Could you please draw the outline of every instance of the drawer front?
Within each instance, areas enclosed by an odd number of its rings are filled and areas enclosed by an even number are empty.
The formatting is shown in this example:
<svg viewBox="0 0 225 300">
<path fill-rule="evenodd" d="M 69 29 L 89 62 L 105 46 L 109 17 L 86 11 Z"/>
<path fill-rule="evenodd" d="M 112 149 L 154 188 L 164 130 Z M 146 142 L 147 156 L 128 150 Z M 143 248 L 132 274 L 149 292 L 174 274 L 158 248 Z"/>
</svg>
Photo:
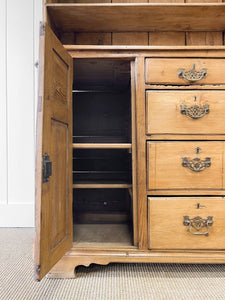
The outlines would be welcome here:
<svg viewBox="0 0 225 300">
<path fill-rule="evenodd" d="M 222 197 L 208 197 L 204 198 L 198 197 L 184 197 L 160 198 L 148 197 L 148 245 L 150 249 L 225 249 L 225 199 Z"/>
<path fill-rule="evenodd" d="M 197 58 L 177 59 L 168 59 L 150 58 L 146 60 L 146 83 L 151 84 L 160 84 L 183 85 L 187 85 L 194 84 L 192 85 L 205 84 L 225 84 L 225 59 L 201 59 Z"/>
<path fill-rule="evenodd" d="M 148 91 L 146 94 L 146 108 L 147 114 L 146 118 L 147 122 L 147 134 L 225 134 L 225 91 Z"/>
<path fill-rule="evenodd" d="M 197 190 L 195 189 L 204 190 L 219 190 L 224 189 L 224 142 L 214 142 L 186 141 L 184 142 L 147 142 L 147 182 L 149 190 Z"/>
</svg>

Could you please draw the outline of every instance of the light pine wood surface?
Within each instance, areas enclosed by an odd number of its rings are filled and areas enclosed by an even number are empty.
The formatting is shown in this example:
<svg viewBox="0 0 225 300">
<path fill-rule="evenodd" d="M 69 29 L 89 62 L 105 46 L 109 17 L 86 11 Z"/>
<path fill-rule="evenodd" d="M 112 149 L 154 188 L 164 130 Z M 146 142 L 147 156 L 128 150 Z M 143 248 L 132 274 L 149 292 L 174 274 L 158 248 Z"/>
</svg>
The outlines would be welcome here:
<svg viewBox="0 0 225 300">
<path fill-rule="evenodd" d="M 62 28 L 66 31 L 85 32 L 99 32 L 108 32 L 145 31 L 219 31 L 224 29 L 225 6 L 223 3 L 211 4 L 191 4 L 181 3 L 149 4 L 122 4 L 112 3 L 111 5 L 103 4 L 47 4 L 47 9 L 50 15 L 51 20 L 55 24 L 56 28 Z"/>
<path fill-rule="evenodd" d="M 148 91 L 146 95 L 146 112 L 147 116 L 146 125 L 147 134 L 171 134 L 176 135 L 180 134 L 191 135 L 201 134 L 208 135 L 218 134 L 220 135 L 225 134 L 225 121 L 224 117 L 225 101 L 225 95 L 224 91 L 187 91 L 182 90 L 178 91 Z M 208 105 L 209 112 L 204 115 L 200 118 L 194 119 L 195 113 L 190 112 L 191 116 L 187 114 L 181 113 L 181 111 L 184 106 L 188 109 L 196 105 L 201 109 L 203 109 L 204 105 Z"/>
<path fill-rule="evenodd" d="M 186 58 L 188 59 L 146 59 L 146 83 L 153 84 L 163 84 L 184 85 L 209 84 L 211 85 L 216 84 L 216 85 L 225 83 L 225 60 L 213 59 L 200 59 L 198 58 L 192 59 Z M 200 70 L 205 68 L 207 73 L 206 77 L 195 82 L 191 82 L 184 78 L 178 77 L 179 69 L 184 69 L 185 72 L 192 69 L 194 64 L 196 71 L 200 71 Z"/>
<path fill-rule="evenodd" d="M 36 233 L 34 258 L 35 262 L 36 277 L 39 281 L 65 253 L 69 250 L 72 245 L 72 142 L 72 110 L 72 69 L 73 67 L 71 58 L 50 29 L 47 25 L 41 28 L 40 61 L 40 82 L 38 110 L 37 143 L 36 182 Z M 43 155 L 49 154 L 52 164 L 52 174 L 48 182 L 43 182 L 42 169 Z"/>
<path fill-rule="evenodd" d="M 223 250 L 225 246 L 225 229 L 224 224 L 225 218 L 224 214 L 225 204 L 225 199 L 218 197 L 193 197 L 189 198 L 185 197 L 167 198 L 160 198 L 148 197 L 148 218 L 149 230 L 148 235 L 149 249 L 218 249 Z M 189 216 L 190 219 L 198 216 L 205 219 L 209 216 L 213 216 L 213 222 L 212 226 L 209 226 L 209 235 L 194 235 L 189 232 L 187 226 L 184 226 L 183 222 L 184 216 Z M 203 233 L 207 232 L 207 226 L 202 227 L 199 231 L 191 225 L 190 231 L 194 233 Z"/>
<path fill-rule="evenodd" d="M 225 188 L 224 167 L 224 142 L 185 141 L 169 141 L 155 142 L 147 142 L 147 175 L 148 189 L 151 190 L 151 189 L 155 190 L 159 189 L 168 190 L 178 189 L 185 190 L 221 190 Z M 211 165 L 200 172 L 196 172 L 182 165 L 184 156 L 190 161 L 195 158 L 203 160 L 207 157 L 209 157 L 211 161 Z M 197 148 L 199 148 L 199 154 L 197 154 Z"/>
<path fill-rule="evenodd" d="M 45 66 L 47 85 L 44 89 L 48 105 L 48 118 L 52 118 L 51 125 L 45 125 L 53 159 L 53 176 L 44 188 L 46 195 L 50 194 L 50 201 L 40 202 L 41 192 L 41 156 L 39 156 L 37 215 L 36 265 L 41 264 L 39 279 L 58 261 L 51 271 L 48 277 L 67 278 L 74 278 L 74 268 L 81 264 L 88 266 L 92 263 L 107 264 L 111 262 L 150 262 L 217 263 L 225 261 L 224 246 L 223 212 L 225 207 L 223 196 L 225 184 L 224 171 L 224 133 L 223 108 L 225 84 L 223 33 L 224 27 L 225 7 L 224 3 L 186 3 L 182 0 L 175 0 L 170 3 L 166 0 L 159 4 L 155 0 L 99 1 L 49 1 L 45 8 L 45 18 L 53 29 L 59 40 L 50 32 L 51 49 L 45 49 L 50 61 Z M 110 60 L 111 65 L 116 58 L 125 64 L 130 60 L 131 68 L 129 90 L 131 84 L 131 139 L 126 143 L 107 144 L 103 143 L 71 143 L 72 139 L 66 142 L 65 133 L 67 125 L 70 131 L 72 119 L 66 119 L 66 111 L 62 107 L 70 108 L 69 89 L 72 85 L 70 69 L 71 58 L 75 59 L 74 85 L 83 83 L 95 75 L 90 75 L 85 78 L 85 67 L 79 71 L 83 75 L 77 78 L 76 59 L 90 59 L 90 64 L 95 64 L 97 59 Z M 71 171 L 71 161 L 65 158 L 65 152 L 72 151 L 78 153 L 84 151 L 129 151 L 132 162 L 132 182 L 76 181 L 66 189 L 66 177 L 72 184 Z M 85 196 L 93 190 L 97 193 L 104 189 L 105 196 L 112 189 L 128 189 L 131 201 L 129 211 L 113 213 L 83 210 L 77 215 L 76 196 L 80 193 L 79 201 L 84 201 L 81 207 L 85 206 Z M 193 236 L 182 223 L 184 214 L 192 217 L 199 216 L 206 218 L 212 214 L 214 223 L 210 228 L 209 236 Z M 194 64 L 197 71 L 203 68 L 207 69 L 207 77 L 194 83 L 178 77 L 178 68 L 192 69 Z M 209 111 L 201 118 L 194 120 L 181 112 L 181 105 L 191 106 L 196 104 L 200 106 L 209 105 Z M 196 157 L 202 159 L 211 158 L 211 165 L 201 172 L 196 172 L 181 164 L 185 157 L 190 160 Z M 44 215 L 48 236 L 43 234 L 39 222 L 43 206 L 47 209 L 48 221 Z M 74 244 L 67 224 L 72 225 L 72 201 L 72 191 L 74 195 Z M 112 77 L 117 79 L 120 71 L 118 67 L 112 69 Z M 98 197 L 93 197 L 93 201 L 98 204 Z M 57 108 L 51 107 L 52 100 Z M 93 205 L 91 196 L 88 204 Z"/>
</svg>

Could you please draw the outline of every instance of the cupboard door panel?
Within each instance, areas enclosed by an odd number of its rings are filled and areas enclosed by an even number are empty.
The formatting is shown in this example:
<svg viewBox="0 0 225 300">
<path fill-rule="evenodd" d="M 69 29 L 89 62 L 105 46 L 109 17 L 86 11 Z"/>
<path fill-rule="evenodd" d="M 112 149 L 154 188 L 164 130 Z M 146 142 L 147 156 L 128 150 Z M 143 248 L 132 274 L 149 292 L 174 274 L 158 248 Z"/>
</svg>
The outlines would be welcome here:
<svg viewBox="0 0 225 300">
<path fill-rule="evenodd" d="M 37 280 L 40 280 L 72 246 L 72 73 L 72 59 L 47 25 L 42 25 L 40 32 L 39 94 L 38 103 L 37 128 L 36 178 L 36 226 L 35 249 L 35 267 Z M 46 181 L 44 177 L 43 161 L 47 154 L 52 164 L 49 177 Z"/>
</svg>

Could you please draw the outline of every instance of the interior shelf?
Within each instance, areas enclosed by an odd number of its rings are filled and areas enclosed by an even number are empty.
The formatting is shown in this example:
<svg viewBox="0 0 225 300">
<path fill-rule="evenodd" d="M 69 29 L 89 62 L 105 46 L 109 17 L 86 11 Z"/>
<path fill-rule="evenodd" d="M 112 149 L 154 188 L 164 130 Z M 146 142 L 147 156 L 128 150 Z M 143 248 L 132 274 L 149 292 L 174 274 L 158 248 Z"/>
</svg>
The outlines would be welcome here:
<svg viewBox="0 0 225 300">
<path fill-rule="evenodd" d="M 52 22 L 59 31 L 62 27 L 64 31 L 89 32 L 95 32 L 99 31 L 103 32 L 140 31 L 223 31 L 225 28 L 225 3 L 168 3 L 164 4 L 154 3 L 146 4 L 46 4 Z"/>
<path fill-rule="evenodd" d="M 132 148 L 132 144 L 130 143 L 73 143 L 73 148 L 76 149 L 130 149 Z"/>
<path fill-rule="evenodd" d="M 73 184 L 73 188 L 78 189 L 90 189 L 94 188 L 101 189 L 125 189 L 123 188 L 128 189 L 132 188 L 132 184 L 128 183 L 119 182 L 111 183 L 113 182 L 108 183 L 100 182 L 78 182 L 75 184 Z"/>
</svg>

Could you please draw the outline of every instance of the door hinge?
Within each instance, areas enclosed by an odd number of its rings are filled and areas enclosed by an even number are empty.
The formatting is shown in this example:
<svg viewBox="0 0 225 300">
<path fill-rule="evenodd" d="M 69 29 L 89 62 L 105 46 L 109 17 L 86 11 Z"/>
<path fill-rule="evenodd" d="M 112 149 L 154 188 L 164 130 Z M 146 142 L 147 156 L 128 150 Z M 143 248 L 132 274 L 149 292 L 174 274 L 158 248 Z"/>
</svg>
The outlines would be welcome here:
<svg viewBox="0 0 225 300">
<path fill-rule="evenodd" d="M 51 163 L 50 158 L 48 154 L 44 154 L 46 155 L 43 155 L 43 178 L 42 182 L 44 183 L 49 181 L 49 178 L 52 174 L 52 161 Z"/>
<path fill-rule="evenodd" d="M 41 21 L 40 28 L 40 36 L 43 36 L 45 33 L 45 24 L 42 22 Z"/>
<path fill-rule="evenodd" d="M 35 271 L 36 275 L 40 275 L 41 265 L 35 265 Z"/>
</svg>

